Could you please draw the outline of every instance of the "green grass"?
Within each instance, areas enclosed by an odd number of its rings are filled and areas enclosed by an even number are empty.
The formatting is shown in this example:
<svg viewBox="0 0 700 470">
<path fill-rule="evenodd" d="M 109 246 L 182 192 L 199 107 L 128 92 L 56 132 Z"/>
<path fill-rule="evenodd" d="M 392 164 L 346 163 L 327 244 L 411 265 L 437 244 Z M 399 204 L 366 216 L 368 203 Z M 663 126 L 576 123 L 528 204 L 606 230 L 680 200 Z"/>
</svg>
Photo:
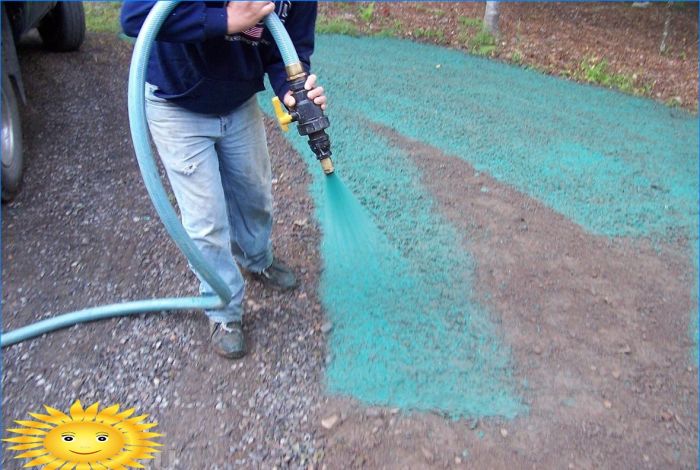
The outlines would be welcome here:
<svg viewBox="0 0 700 470">
<path fill-rule="evenodd" d="M 481 56 L 490 56 L 496 51 L 496 42 L 494 36 L 484 29 L 483 21 L 478 18 L 474 18 L 461 16 L 457 19 L 460 25 L 460 30 L 458 35 L 460 42 L 466 45 L 473 54 Z"/>
<path fill-rule="evenodd" d="M 681 106 L 681 102 L 679 97 L 672 97 L 665 101 L 666 105 L 672 108 L 676 108 Z"/>
<path fill-rule="evenodd" d="M 373 19 L 375 6 L 374 1 L 364 6 L 358 6 L 358 14 L 361 20 L 366 23 L 370 23 Z"/>
<path fill-rule="evenodd" d="M 85 11 L 86 29 L 91 32 L 106 33 L 117 33 L 121 32 L 121 27 L 119 21 L 119 15 L 122 2 L 83 2 Z"/>
<path fill-rule="evenodd" d="M 640 83 L 637 76 L 625 73 L 617 73 L 610 69 L 606 59 L 585 58 L 579 66 L 578 70 L 573 72 L 573 77 L 594 84 L 619 90 L 625 93 L 644 96 L 650 95 L 653 84 L 645 83 Z"/>
<path fill-rule="evenodd" d="M 417 38 L 433 40 L 438 41 L 444 41 L 445 37 L 444 33 L 441 29 L 429 28 L 424 28 L 420 27 L 413 30 L 413 36 Z"/>
<path fill-rule="evenodd" d="M 392 26 L 385 27 L 373 35 L 379 37 L 400 37 L 403 30 L 403 23 L 399 20 L 395 20 Z"/>
<path fill-rule="evenodd" d="M 462 16 L 461 15 L 458 19 L 459 23 L 463 26 L 469 28 L 477 28 L 481 29 L 483 27 L 483 23 L 481 19 Z"/>
<path fill-rule="evenodd" d="M 496 42 L 494 36 L 484 29 L 470 39 L 468 43 L 470 49 L 473 54 L 481 56 L 490 56 L 496 49 Z"/>
<path fill-rule="evenodd" d="M 514 64 L 519 65 L 521 65 L 523 60 L 522 54 L 517 50 L 512 53 L 511 60 Z"/>
<path fill-rule="evenodd" d="M 337 34 L 353 36 L 359 36 L 359 29 L 350 21 L 338 18 L 331 18 L 320 16 L 317 21 L 316 26 L 316 32 L 320 34 Z"/>
</svg>

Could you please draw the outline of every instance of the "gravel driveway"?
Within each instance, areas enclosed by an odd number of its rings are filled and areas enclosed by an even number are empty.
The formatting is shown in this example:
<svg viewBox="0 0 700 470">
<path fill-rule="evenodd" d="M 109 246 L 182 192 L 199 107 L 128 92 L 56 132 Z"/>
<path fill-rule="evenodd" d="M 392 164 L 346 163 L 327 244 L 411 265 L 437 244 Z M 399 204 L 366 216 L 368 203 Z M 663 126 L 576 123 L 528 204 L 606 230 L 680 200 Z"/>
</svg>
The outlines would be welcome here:
<svg viewBox="0 0 700 470">
<path fill-rule="evenodd" d="M 81 325 L 3 350 L 3 422 L 6 426 L 47 404 L 65 410 L 77 397 L 84 402 L 118 403 L 152 415 L 168 449 L 159 456 L 164 468 L 231 468 L 236 464 L 249 466 L 257 462 L 302 464 L 321 457 L 316 423 L 311 419 L 320 403 L 320 377 L 325 358 L 321 310 L 315 296 L 319 262 L 315 249 L 320 235 L 312 223 L 300 222 L 310 219 L 311 201 L 304 191 L 307 175 L 276 132 L 270 146 L 274 161 L 277 221 L 274 233 L 278 256 L 289 261 L 302 278 L 301 288 L 291 295 L 265 292 L 254 282 L 249 283 L 247 307 L 253 353 L 240 362 L 221 361 L 209 350 L 207 319 L 199 312 L 153 314 Z M 57 55 L 45 53 L 35 41 L 22 47 L 21 58 L 29 102 L 23 112 L 27 164 L 24 190 L 14 202 L 3 206 L 3 330 L 12 329 L 48 316 L 97 305 L 155 297 L 196 295 L 196 281 L 187 268 L 185 260 L 163 230 L 144 188 L 133 153 L 127 122 L 126 92 L 131 46 L 113 37 L 89 34 L 81 52 Z M 9 453 L 3 453 L 4 468 L 20 468 Z"/>
</svg>

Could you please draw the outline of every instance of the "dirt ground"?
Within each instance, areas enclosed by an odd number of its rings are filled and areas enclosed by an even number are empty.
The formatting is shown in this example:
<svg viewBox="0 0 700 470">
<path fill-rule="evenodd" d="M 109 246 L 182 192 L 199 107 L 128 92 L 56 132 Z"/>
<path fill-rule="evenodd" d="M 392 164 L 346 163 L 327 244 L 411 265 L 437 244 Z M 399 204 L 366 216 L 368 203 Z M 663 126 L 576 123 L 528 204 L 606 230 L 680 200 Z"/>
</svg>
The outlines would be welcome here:
<svg viewBox="0 0 700 470">
<path fill-rule="evenodd" d="M 352 400 L 323 394 L 323 371 L 326 358 L 324 314 L 316 294 L 321 265 L 318 255 L 319 231 L 315 225 L 305 166 L 274 126 L 267 124 L 275 176 L 276 220 L 274 240 L 277 252 L 301 274 L 302 289 L 290 294 L 269 293 L 251 281 L 247 304 L 252 353 L 239 363 L 220 360 L 208 349 L 205 317 L 195 312 L 156 314 L 81 325 L 3 350 L 3 426 L 34 412 L 45 403 L 64 410 L 76 399 L 136 407 L 156 420 L 166 446 L 153 468 L 695 468 L 697 464 L 697 368 L 693 365 L 689 327 L 691 268 L 682 239 L 659 247 L 643 241 L 605 239 L 594 236 L 530 198 L 421 143 L 409 141 L 385 128 L 376 128 L 412 154 L 446 216 L 464 233 L 464 246 L 474 254 L 482 300 L 492 305 L 518 366 L 516 374 L 529 378 L 525 398 L 531 412 L 514 420 L 450 420 L 438 415 L 368 407 Z M 23 112 L 28 164 L 24 190 L 15 202 L 2 206 L 3 330 L 15 328 L 43 317 L 92 305 L 144 298 L 194 294 L 197 288 L 184 260 L 162 229 L 140 180 L 128 132 L 125 95 L 130 46 L 111 36 L 89 35 L 81 52 L 54 56 L 29 43 L 21 53 L 29 101 Z M 9 453 L 3 452 L 3 467 L 20 468 Z M 334 415 L 339 419 L 329 430 L 320 421 Z"/>
<path fill-rule="evenodd" d="M 633 8 L 630 3 L 599 3 L 506 2 L 500 5 L 500 37 L 493 57 L 535 68 L 550 74 L 578 78 L 576 74 L 584 60 L 606 60 L 611 73 L 624 74 L 634 79 L 635 88 L 650 87 L 649 96 L 663 102 L 673 101 L 689 109 L 697 110 L 698 96 L 698 18 L 697 3 L 687 2 L 670 8 L 670 30 L 667 40 L 667 51 L 662 54 L 659 49 L 667 12 L 666 3 L 651 3 L 645 8 Z M 407 3 L 395 2 L 377 3 L 370 21 L 363 21 L 357 11 L 369 3 L 321 2 L 320 10 L 323 15 L 352 22 L 364 34 L 379 34 L 390 29 L 392 35 L 469 50 L 471 40 L 480 30 L 467 19 L 482 20 L 484 13 L 484 2 L 425 2 Z M 426 28 L 437 33 L 425 33 Z"/>
</svg>

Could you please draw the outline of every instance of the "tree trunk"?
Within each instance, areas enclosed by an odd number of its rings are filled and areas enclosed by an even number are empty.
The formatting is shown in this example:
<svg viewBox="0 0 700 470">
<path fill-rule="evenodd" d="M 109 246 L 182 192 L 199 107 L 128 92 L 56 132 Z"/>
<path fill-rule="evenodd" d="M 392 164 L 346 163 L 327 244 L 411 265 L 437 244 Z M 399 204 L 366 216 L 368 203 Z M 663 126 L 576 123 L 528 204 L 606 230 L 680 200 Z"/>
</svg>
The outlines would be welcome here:
<svg viewBox="0 0 700 470">
<path fill-rule="evenodd" d="M 499 34 L 499 29 L 498 25 L 499 21 L 499 2 L 495 1 L 487 1 L 485 11 L 483 23 L 486 30 L 490 32 L 493 36 L 497 37 Z"/>
<path fill-rule="evenodd" d="M 671 11 L 671 1 L 668 1 L 666 7 L 666 15 L 662 37 L 660 45 L 660 53 L 665 53 L 667 48 L 666 42 L 669 32 L 670 27 Z"/>
</svg>

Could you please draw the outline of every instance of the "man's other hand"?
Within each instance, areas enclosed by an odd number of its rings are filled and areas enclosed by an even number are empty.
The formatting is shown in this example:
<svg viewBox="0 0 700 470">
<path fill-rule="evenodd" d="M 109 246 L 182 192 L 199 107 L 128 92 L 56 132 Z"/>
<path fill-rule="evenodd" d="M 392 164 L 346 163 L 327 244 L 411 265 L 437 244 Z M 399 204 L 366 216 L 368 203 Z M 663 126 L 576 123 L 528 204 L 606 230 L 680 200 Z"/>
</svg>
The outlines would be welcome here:
<svg viewBox="0 0 700 470">
<path fill-rule="evenodd" d="M 307 77 L 305 84 L 305 90 L 310 90 L 307 95 L 309 99 L 319 106 L 325 111 L 327 99 L 326 98 L 323 87 L 316 85 L 316 75 L 312 74 Z M 289 108 L 293 108 L 296 104 L 290 90 L 284 97 L 284 104 Z"/>
<path fill-rule="evenodd" d="M 226 5 L 227 15 L 227 30 L 228 34 L 234 34 L 242 32 L 254 26 L 266 16 L 273 12 L 275 7 L 274 2 L 254 1 L 231 1 Z"/>
</svg>

